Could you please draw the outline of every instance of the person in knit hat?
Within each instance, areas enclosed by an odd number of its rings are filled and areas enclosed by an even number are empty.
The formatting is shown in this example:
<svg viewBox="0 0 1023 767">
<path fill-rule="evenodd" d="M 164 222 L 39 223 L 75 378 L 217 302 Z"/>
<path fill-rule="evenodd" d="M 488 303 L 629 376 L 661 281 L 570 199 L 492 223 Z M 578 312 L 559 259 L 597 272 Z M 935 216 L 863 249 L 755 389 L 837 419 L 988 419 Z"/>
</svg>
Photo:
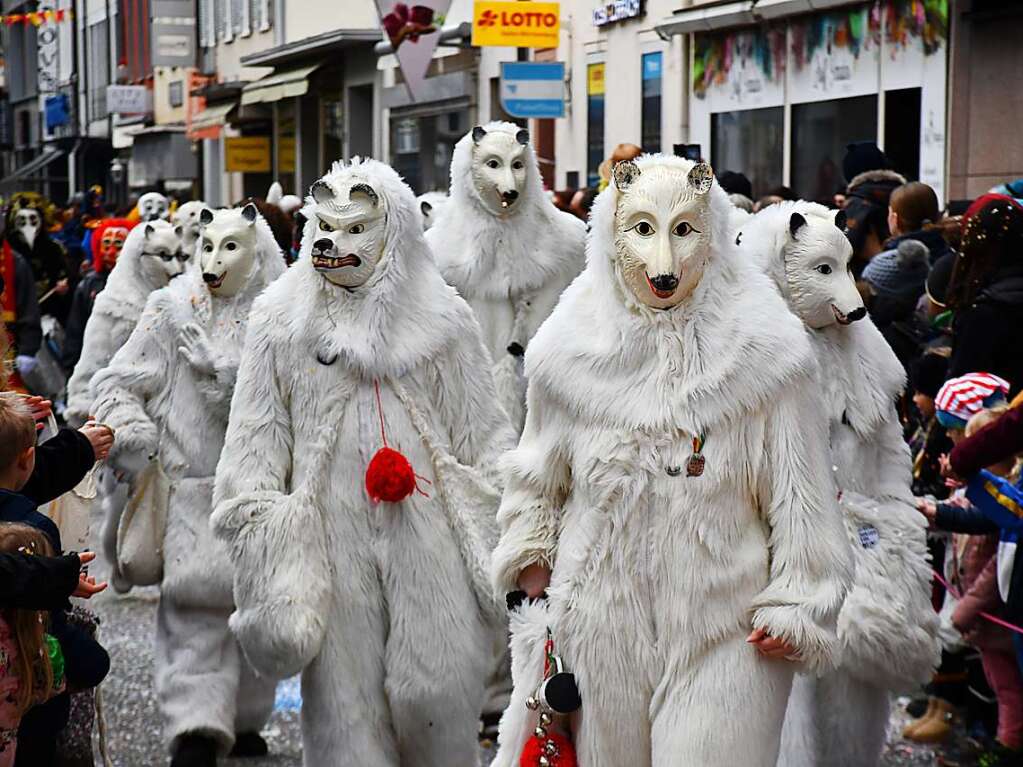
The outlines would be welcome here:
<svg viewBox="0 0 1023 767">
<path fill-rule="evenodd" d="M 954 443 L 962 437 L 968 421 L 979 412 L 1006 404 L 1010 387 L 1008 382 L 996 375 L 984 372 L 977 372 L 954 378 L 945 382 L 935 397 L 936 418 L 949 432 Z"/>
<path fill-rule="evenodd" d="M 859 277 L 867 263 L 878 253 L 883 250 L 883 244 L 889 237 L 888 217 L 890 196 L 894 189 L 906 183 L 906 179 L 891 169 L 888 159 L 874 142 L 859 142 L 847 145 L 847 152 L 843 162 L 843 172 L 848 182 L 846 194 L 847 235 L 854 249 L 852 267 L 855 275 Z"/>
</svg>

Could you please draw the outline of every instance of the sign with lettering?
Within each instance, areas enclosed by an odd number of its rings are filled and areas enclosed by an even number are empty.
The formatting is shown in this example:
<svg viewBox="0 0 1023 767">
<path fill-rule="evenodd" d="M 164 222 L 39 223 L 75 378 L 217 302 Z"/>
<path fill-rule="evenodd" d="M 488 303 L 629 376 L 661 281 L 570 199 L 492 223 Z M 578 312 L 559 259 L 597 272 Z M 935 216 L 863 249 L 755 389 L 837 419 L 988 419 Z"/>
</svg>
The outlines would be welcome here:
<svg viewBox="0 0 1023 767">
<path fill-rule="evenodd" d="M 559 44 L 560 22 L 560 4 L 545 2 L 495 2 L 488 0 L 477 0 L 474 5 L 472 39 L 472 46 L 493 46 L 539 48 L 557 48 Z"/>
<path fill-rule="evenodd" d="M 592 16 L 594 25 L 598 27 L 617 22 L 640 17 L 643 13 L 643 0 L 613 0 L 594 8 Z"/>
</svg>

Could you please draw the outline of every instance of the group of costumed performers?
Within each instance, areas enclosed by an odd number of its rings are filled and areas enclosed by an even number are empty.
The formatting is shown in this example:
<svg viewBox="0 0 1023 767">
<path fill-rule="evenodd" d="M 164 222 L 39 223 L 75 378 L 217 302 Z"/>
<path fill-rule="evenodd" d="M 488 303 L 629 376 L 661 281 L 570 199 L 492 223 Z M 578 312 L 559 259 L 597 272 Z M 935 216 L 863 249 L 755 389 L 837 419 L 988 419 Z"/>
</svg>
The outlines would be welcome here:
<svg viewBox="0 0 1023 767">
<path fill-rule="evenodd" d="M 301 673 L 303 760 L 310 767 L 469 767 L 478 763 L 481 728 L 500 726 L 495 767 L 868 767 L 879 762 L 892 691 L 926 680 L 938 657 L 923 526 L 911 503 L 909 459 L 893 403 L 904 383 L 900 365 L 869 321 L 847 267 L 851 254 L 842 216 L 810 203 L 781 204 L 752 217 L 735 211 L 707 164 L 657 154 L 617 163 L 585 226 L 545 197 L 528 131 L 504 122 L 474 127 L 454 148 L 449 198 L 417 198 L 393 169 L 372 159 L 337 163 L 311 187 L 300 211 L 276 189 L 267 200 L 305 223 L 296 262 L 289 266 L 261 200 L 222 210 L 188 202 L 173 210 L 148 197 L 134 222 L 108 221 L 93 231 L 98 287 L 75 291 L 91 311 L 69 393 L 69 419 L 94 417 L 117 431 L 100 492 L 106 520 L 104 543 L 118 590 L 159 582 L 156 690 L 173 767 L 212 767 L 223 755 L 261 756 L 276 681 Z M 162 526 L 150 537 L 156 575 L 135 568 L 141 552 L 125 550 L 144 508 L 159 510 Z"/>
</svg>

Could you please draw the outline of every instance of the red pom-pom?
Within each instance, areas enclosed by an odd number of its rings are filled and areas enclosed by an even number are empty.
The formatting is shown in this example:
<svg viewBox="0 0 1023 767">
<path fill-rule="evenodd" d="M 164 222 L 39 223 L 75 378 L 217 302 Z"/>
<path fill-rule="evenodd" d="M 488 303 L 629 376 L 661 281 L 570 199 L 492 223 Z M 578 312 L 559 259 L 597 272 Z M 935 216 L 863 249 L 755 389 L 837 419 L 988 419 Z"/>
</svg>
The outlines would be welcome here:
<svg viewBox="0 0 1023 767">
<path fill-rule="evenodd" d="M 551 730 L 547 737 L 542 739 L 532 735 L 525 745 L 520 760 L 520 767 L 538 767 L 540 755 L 546 755 L 552 767 L 577 767 L 577 759 L 573 744 L 565 735 Z M 544 748 L 546 741 L 554 742 L 557 750 L 555 755 L 547 754 Z"/>
<path fill-rule="evenodd" d="M 382 447 L 373 457 L 366 471 L 365 482 L 368 495 L 374 501 L 382 501 L 395 503 L 403 500 L 416 491 L 416 475 L 408 459 L 401 453 L 388 447 Z"/>
</svg>

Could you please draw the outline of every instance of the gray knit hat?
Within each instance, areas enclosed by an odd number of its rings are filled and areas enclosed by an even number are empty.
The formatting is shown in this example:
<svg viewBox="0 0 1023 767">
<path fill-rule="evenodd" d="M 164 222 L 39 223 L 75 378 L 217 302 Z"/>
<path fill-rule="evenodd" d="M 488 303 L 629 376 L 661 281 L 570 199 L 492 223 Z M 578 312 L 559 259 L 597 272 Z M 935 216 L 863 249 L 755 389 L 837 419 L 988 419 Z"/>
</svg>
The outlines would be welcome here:
<svg viewBox="0 0 1023 767">
<path fill-rule="evenodd" d="M 898 297 L 910 295 L 919 295 L 923 293 L 929 269 L 928 264 L 929 252 L 926 246 L 918 240 L 908 239 L 899 243 L 897 249 L 886 251 L 874 257 L 863 270 L 862 277 L 874 290 L 877 294 Z"/>
</svg>

